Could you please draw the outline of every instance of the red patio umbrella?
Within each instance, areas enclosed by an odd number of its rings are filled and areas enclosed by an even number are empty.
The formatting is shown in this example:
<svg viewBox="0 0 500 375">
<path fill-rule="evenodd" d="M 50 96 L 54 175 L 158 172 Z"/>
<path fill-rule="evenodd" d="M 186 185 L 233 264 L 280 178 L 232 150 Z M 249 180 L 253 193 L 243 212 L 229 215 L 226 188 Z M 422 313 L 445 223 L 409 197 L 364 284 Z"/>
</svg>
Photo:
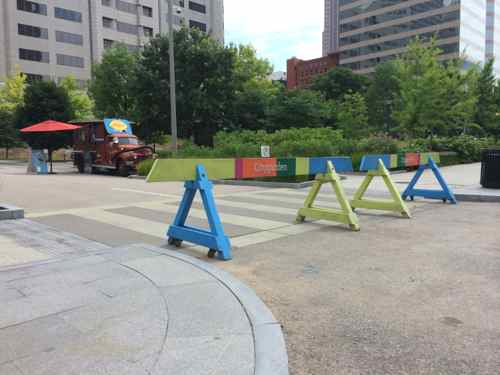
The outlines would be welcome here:
<svg viewBox="0 0 500 375">
<path fill-rule="evenodd" d="M 82 128 L 79 126 L 65 123 L 51 120 L 49 120 L 19 130 L 23 133 L 44 133 L 57 132 L 72 131 Z"/>
<path fill-rule="evenodd" d="M 40 134 L 41 137 L 43 133 L 44 134 L 51 134 L 67 132 L 73 131 L 82 128 L 79 126 L 65 123 L 51 120 L 49 120 L 19 130 L 24 134 L 36 137 L 36 134 Z M 52 151 L 50 147 L 46 147 L 49 149 L 50 173 L 53 173 L 52 162 Z"/>
</svg>

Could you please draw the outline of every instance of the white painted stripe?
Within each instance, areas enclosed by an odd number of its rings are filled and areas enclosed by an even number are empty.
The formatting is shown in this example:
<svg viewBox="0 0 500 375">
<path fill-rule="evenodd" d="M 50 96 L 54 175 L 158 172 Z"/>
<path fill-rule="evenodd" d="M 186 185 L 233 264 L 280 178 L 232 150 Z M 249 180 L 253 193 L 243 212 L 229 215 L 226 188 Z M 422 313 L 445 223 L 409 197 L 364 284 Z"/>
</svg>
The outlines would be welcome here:
<svg viewBox="0 0 500 375">
<path fill-rule="evenodd" d="M 272 231 L 265 231 L 261 232 L 255 233 L 233 238 L 231 240 L 231 244 L 236 248 L 241 248 L 247 246 L 258 244 L 285 237 L 287 237 L 287 234 L 279 233 Z"/>
<path fill-rule="evenodd" d="M 269 213 L 296 215 L 298 211 L 298 209 L 287 208 L 270 205 L 261 205 L 253 203 L 234 201 L 227 200 L 221 199 L 216 199 L 216 204 L 218 205 L 252 210 L 264 212 Z"/>
<path fill-rule="evenodd" d="M 289 225 L 289 223 L 268 220 L 232 214 L 220 213 L 219 211 L 219 216 L 222 222 L 262 230 L 268 230 Z M 165 204 L 159 206 L 156 202 L 146 202 L 139 205 L 133 204 L 140 207 L 168 213 L 177 213 L 178 207 L 176 206 Z M 200 209 L 191 208 L 189 212 L 190 216 L 202 219 L 206 219 L 206 215 L 204 210 Z"/>
<path fill-rule="evenodd" d="M 281 196 L 267 196 L 263 194 L 255 195 L 257 194 L 251 194 L 246 193 L 242 194 L 234 195 L 233 196 L 236 200 L 238 196 L 245 197 L 262 200 L 263 201 L 277 202 L 292 203 L 297 205 L 297 209 L 302 208 L 304 204 L 305 199 L 296 198 Z M 319 199 L 315 200 L 314 206 L 319 207 L 324 207 L 339 208 L 339 205 L 334 195 L 332 195 L 332 201 L 321 200 Z M 271 203 L 269 207 L 274 207 Z"/>
<path fill-rule="evenodd" d="M 78 210 L 74 210 L 71 214 L 91 220 L 96 221 L 115 226 L 159 238 L 164 239 L 166 238 L 166 232 L 168 229 L 168 225 L 157 222 L 120 214 L 114 213 L 99 209 L 82 209 Z"/>
<path fill-rule="evenodd" d="M 156 196 L 168 198 L 175 200 L 180 200 L 182 196 L 177 195 L 160 193 L 144 191 L 140 190 L 123 188 L 112 188 L 111 190 L 115 191 L 119 191 L 146 195 Z"/>
</svg>

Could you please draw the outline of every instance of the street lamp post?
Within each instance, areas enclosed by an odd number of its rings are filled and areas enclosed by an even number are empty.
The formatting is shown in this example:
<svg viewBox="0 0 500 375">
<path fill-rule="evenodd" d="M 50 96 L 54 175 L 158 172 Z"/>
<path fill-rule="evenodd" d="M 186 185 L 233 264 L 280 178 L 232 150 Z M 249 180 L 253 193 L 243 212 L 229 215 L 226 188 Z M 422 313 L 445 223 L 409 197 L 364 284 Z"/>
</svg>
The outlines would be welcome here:
<svg viewBox="0 0 500 375">
<path fill-rule="evenodd" d="M 176 102 L 176 80 L 175 76 L 174 41 L 174 29 L 173 24 L 174 20 L 173 9 L 173 4 L 174 0 L 169 0 L 169 10 L 168 8 L 169 16 L 169 56 L 170 78 L 170 94 L 171 116 L 171 127 L 172 145 L 174 153 L 176 153 L 178 148 L 177 135 L 177 125 Z"/>
</svg>

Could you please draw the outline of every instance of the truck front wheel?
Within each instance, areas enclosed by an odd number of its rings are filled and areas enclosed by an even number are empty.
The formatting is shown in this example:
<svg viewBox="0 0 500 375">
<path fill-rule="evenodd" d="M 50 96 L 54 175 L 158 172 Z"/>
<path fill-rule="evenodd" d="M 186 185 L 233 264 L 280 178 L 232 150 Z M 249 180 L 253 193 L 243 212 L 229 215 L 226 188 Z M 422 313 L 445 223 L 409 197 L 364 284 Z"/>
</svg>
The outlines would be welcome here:
<svg viewBox="0 0 500 375">
<path fill-rule="evenodd" d="M 119 161 L 118 164 L 117 169 L 119 176 L 124 177 L 128 177 L 130 174 L 130 170 L 129 168 L 124 161 Z"/>
<path fill-rule="evenodd" d="M 82 174 L 83 172 L 84 174 L 84 162 L 82 158 L 80 157 L 79 157 L 75 159 L 75 163 L 74 163 L 77 168 L 78 172 Z"/>
</svg>

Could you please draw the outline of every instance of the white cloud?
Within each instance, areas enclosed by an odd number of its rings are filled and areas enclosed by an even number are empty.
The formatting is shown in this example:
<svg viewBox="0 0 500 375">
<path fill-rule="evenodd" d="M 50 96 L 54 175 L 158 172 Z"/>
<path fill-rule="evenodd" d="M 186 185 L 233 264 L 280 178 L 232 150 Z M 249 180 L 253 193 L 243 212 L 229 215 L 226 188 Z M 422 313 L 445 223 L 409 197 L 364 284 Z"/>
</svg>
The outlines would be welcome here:
<svg viewBox="0 0 500 375">
<path fill-rule="evenodd" d="M 324 0 L 225 0 L 225 19 L 226 41 L 237 43 L 250 43 L 256 48 L 259 56 L 267 58 L 274 64 L 276 70 L 285 70 L 287 59 L 293 56 L 307 59 L 321 56 L 322 33 L 324 16 L 323 14 Z"/>
</svg>

